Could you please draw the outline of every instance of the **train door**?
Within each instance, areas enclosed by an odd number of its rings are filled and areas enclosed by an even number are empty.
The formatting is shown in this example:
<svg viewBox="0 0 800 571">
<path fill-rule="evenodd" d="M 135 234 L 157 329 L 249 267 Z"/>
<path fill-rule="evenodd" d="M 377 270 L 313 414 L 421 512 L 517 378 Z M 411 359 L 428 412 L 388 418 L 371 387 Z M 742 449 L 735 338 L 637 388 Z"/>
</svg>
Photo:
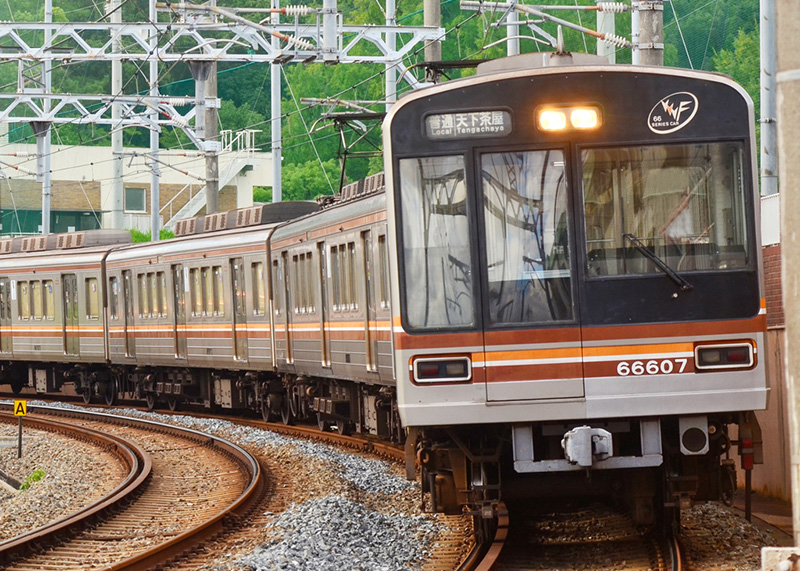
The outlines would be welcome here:
<svg viewBox="0 0 800 571">
<path fill-rule="evenodd" d="M 318 252 L 319 266 L 320 304 L 321 359 L 321 363 L 323 367 L 331 367 L 331 354 L 330 337 L 328 327 L 328 321 L 329 315 L 327 285 L 328 287 L 327 260 L 325 244 L 322 242 L 317 245 Z"/>
<path fill-rule="evenodd" d="M 175 357 L 181 359 L 185 359 L 187 352 L 186 325 L 186 282 L 182 264 L 176 264 L 171 267 L 172 272 L 173 290 L 174 319 L 173 320 L 174 329 Z"/>
<path fill-rule="evenodd" d="M 532 151 L 493 152 L 479 155 L 482 185 L 482 266 L 486 268 L 484 280 L 484 340 L 487 401 L 507 401 L 584 397 L 581 331 L 576 306 L 574 234 L 571 222 L 570 198 L 568 194 L 565 152 L 558 148 Z"/>
<path fill-rule="evenodd" d="M 0 278 L 0 352 L 5 353 L 12 353 L 12 348 L 11 295 L 11 283 L 8 277 Z"/>
<path fill-rule="evenodd" d="M 377 342 L 378 338 L 377 325 L 377 312 L 375 302 L 373 262 L 372 242 L 371 231 L 367 230 L 361 233 L 362 247 L 363 252 L 365 296 L 366 305 L 365 318 L 366 366 L 367 370 L 372 372 L 377 371 Z"/>
<path fill-rule="evenodd" d="M 234 358 L 241 361 L 247 361 L 248 357 L 247 317 L 245 279 L 245 268 L 243 258 L 235 258 L 230 260 L 230 265 L 232 285 L 233 305 L 233 330 Z"/>
<path fill-rule="evenodd" d="M 79 355 L 80 343 L 79 314 L 78 291 L 78 284 L 76 274 L 62 274 L 63 300 L 63 329 L 64 353 L 68 355 Z"/>
<path fill-rule="evenodd" d="M 281 260 L 283 275 L 283 285 L 284 317 L 286 352 L 286 360 L 287 364 L 293 363 L 292 323 L 292 316 L 294 304 L 291 292 L 289 264 L 289 254 L 285 250 L 281 255 Z"/>
<path fill-rule="evenodd" d="M 126 356 L 132 357 L 136 355 L 135 344 L 134 303 L 132 277 L 130 269 L 122 271 L 123 287 L 123 303 L 124 307 L 123 318 L 123 324 L 125 339 L 125 350 Z"/>
</svg>

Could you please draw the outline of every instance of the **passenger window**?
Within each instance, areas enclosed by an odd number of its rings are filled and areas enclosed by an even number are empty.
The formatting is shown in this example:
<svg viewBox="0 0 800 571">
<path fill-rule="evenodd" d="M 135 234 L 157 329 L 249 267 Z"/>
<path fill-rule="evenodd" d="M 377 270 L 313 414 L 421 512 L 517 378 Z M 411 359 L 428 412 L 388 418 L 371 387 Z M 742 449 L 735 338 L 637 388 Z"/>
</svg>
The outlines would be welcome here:
<svg viewBox="0 0 800 571">
<path fill-rule="evenodd" d="M 32 306 L 32 317 L 35 319 L 42 319 L 43 315 L 41 283 L 41 281 L 34 281 L 30 282 Z"/>
<path fill-rule="evenodd" d="M 272 266 L 272 290 L 275 304 L 274 311 L 276 316 L 280 316 L 282 311 L 279 294 L 277 293 L 279 290 L 279 279 L 280 275 L 279 268 L 279 264 L 278 260 L 274 260 Z"/>
<path fill-rule="evenodd" d="M 109 278 L 109 311 L 111 319 L 118 320 L 119 286 L 118 278 L 114 276 Z"/>
<path fill-rule="evenodd" d="M 342 307 L 342 293 L 340 280 L 341 272 L 340 267 L 339 250 L 337 246 L 332 246 L 330 259 L 331 263 L 333 298 L 333 311 L 341 311 Z"/>
<path fill-rule="evenodd" d="M 197 316 L 202 315 L 203 311 L 202 284 L 200 268 L 192 268 L 190 271 L 191 297 L 192 309 L 192 315 Z"/>
<path fill-rule="evenodd" d="M 214 314 L 220 316 L 224 315 L 224 296 L 225 290 L 224 288 L 222 266 L 213 266 L 214 284 Z"/>
<path fill-rule="evenodd" d="M 378 240 L 379 270 L 379 299 L 381 308 L 385 309 L 389 308 L 388 268 L 388 254 L 385 235 L 379 235 Z"/>
<path fill-rule="evenodd" d="M 52 280 L 45 280 L 42 282 L 43 286 L 43 313 L 45 318 L 52 321 L 55 317 L 54 285 Z"/>
<path fill-rule="evenodd" d="M 99 319 L 99 299 L 98 282 L 97 278 L 88 278 L 85 283 L 86 285 L 87 313 L 87 318 L 94 320 Z"/>
<path fill-rule="evenodd" d="M 145 318 L 149 316 L 150 312 L 149 305 L 149 298 L 147 294 L 147 278 L 146 274 L 139 274 L 137 282 L 138 290 L 139 312 L 139 317 Z"/>
<path fill-rule="evenodd" d="M 157 272 L 157 293 L 159 312 L 159 316 L 165 317 L 168 315 L 167 292 L 166 274 L 163 272 Z"/>
<path fill-rule="evenodd" d="M 355 242 L 349 242 L 347 250 L 347 300 L 348 306 L 351 311 L 358 310 L 357 299 L 356 263 L 356 253 Z"/>
<path fill-rule="evenodd" d="M 264 315 L 266 310 L 265 280 L 264 279 L 264 264 L 261 262 L 256 262 L 251 265 L 254 295 L 254 315 Z"/>
<path fill-rule="evenodd" d="M 22 281 L 17 283 L 17 287 L 19 302 L 19 315 L 21 319 L 29 319 L 31 316 L 29 285 L 27 281 Z"/>
</svg>

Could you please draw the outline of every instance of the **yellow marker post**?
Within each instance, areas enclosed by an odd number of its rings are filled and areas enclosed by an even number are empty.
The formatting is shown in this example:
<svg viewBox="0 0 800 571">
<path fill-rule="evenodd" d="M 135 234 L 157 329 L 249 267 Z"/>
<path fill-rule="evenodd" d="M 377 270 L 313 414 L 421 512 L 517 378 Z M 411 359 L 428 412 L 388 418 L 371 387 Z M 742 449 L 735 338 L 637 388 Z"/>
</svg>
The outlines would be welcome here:
<svg viewBox="0 0 800 571">
<path fill-rule="evenodd" d="M 18 417 L 18 459 L 22 457 L 22 426 L 23 418 L 27 413 L 27 400 L 14 400 L 14 415 Z"/>
</svg>

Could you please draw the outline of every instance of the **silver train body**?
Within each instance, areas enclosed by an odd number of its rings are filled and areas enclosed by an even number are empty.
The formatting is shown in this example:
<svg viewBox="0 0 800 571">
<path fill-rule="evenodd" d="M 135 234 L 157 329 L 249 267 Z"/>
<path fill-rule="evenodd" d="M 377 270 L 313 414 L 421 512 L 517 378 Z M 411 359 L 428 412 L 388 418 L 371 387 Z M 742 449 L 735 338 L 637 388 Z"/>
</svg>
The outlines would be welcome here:
<svg viewBox="0 0 800 571">
<path fill-rule="evenodd" d="M 336 202 L 318 211 L 297 211 L 270 219 L 270 206 L 186 221 L 180 238 L 149 244 L 121 244 L 116 233 L 87 233 L 80 248 L 67 235 L 0 245 L 0 382 L 49 394 L 70 385 L 86 399 L 142 398 L 151 406 L 199 402 L 210 408 L 259 411 L 266 419 L 316 420 L 320 426 L 369 433 L 406 443 L 410 477 L 418 464 L 431 508 L 452 513 L 465 505 L 490 509 L 503 494 L 578 491 L 625 497 L 644 524 L 695 500 L 731 496 L 735 482 L 731 446 L 738 443 L 744 467 L 761 460 L 760 432 L 752 412 L 766 407 L 764 360 L 765 309 L 758 234 L 752 103 L 742 89 L 723 76 L 695 72 L 587 65 L 559 67 L 563 54 L 541 68 L 519 59 L 484 69 L 477 76 L 421 90 L 398 101 L 384 123 L 386 186 L 382 174 L 345 188 Z"/>
</svg>

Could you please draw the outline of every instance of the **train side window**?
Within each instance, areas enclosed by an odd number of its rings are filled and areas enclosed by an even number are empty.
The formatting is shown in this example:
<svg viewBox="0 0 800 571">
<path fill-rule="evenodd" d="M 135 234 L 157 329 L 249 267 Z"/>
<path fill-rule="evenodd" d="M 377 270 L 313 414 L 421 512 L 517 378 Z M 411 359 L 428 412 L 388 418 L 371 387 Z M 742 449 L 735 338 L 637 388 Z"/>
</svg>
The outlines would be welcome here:
<svg viewBox="0 0 800 571">
<path fill-rule="evenodd" d="M 17 283 L 17 287 L 19 302 L 19 317 L 22 319 L 31 319 L 30 293 L 29 284 L 27 281 L 21 281 Z"/>
<path fill-rule="evenodd" d="M 304 274 L 306 286 L 306 305 L 308 313 L 315 313 L 316 309 L 316 300 L 314 279 L 313 278 L 315 274 L 313 265 L 312 252 L 307 252 L 305 259 L 305 269 Z"/>
<path fill-rule="evenodd" d="M 55 316 L 55 305 L 54 284 L 52 280 L 43 280 L 42 284 L 43 302 L 43 314 L 45 319 L 50 320 L 54 320 Z"/>
<path fill-rule="evenodd" d="M 251 264 L 251 268 L 254 294 L 253 302 L 254 304 L 253 311 L 254 315 L 264 315 L 266 311 L 266 298 L 264 272 L 264 266 L 263 262 L 255 262 Z"/>
<path fill-rule="evenodd" d="M 224 316 L 224 297 L 225 291 L 223 281 L 223 274 L 221 266 L 213 266 L 213 285 L 214 305 L 213 309 L 215 315 Z"/>
<path fill-rule="evenodd" d="M 93 320 L 99 319 L 99 291 L 97 278 L 87 278 L 85 282 L 86 288 L 87 312 L 87 318 Z"/>
<path fill-rule="evenodd" d="M 31 317 L 35 319 L 42 319 L 42 306 L 41 281 L 30 281 L 31 303 Z"/>
<path fill-rule="evenodd" d="M 340 267 L 339 250 L 338 246 L 332 246 L 330 251 L 331 253 L 330 259 L 331 265 L 331 279 L 333 298 L 333 310 L 339 312 L 342 308 L 342 294 L 340 280 L 341 272 Z"/>
<path fill-rule="evenodd" d="M 139 317 L 144 318 L 148 317 L 150 313 L 149 306 L 149 299 L 147 293 L 147 274 L 138 274 L 137 279 L 138 298 L 139 306 Z"/>
<path fill-rule="evenodd" d="M 274 260 L 272 264 L 272 290 L 274 298 L 274 311 L 276 316 L 280 316 L 282 312 L 279 290 L 279 278 L 280 274 L 279 269 L 279 260 Z"/>
<path fill-rule="evenodd" d="M 347 245 L 347 273 L 346 280 L 348 308 L 352 311 L 356 311 L 358 309 L 357 298 L 356 261 L 356 249 L 355 242 L 349 242 Z"/>
<path fill-rule="evenodd" d="M 159 309 L 158 308 L 159 304 L 158 291 L 158 282 L 156 273 L 150 271 L 147 275 L 150 317 L 154 318 L 158 316 Z"/>
<path fill-rule="evenodd" d="M 295 254 L 292 258 L 293 282 L 296 287 L 296 294 L 293 299 L 293 310 L 295 314 L 300 313 L 301 310 L 303 294 L 303 286 L 300 277 L 299 256 Z"/>
<path fill-rule="evenodd" d="M 169 316 L 168 315 L 166 272 L 161 271 L 157 273 L 157 284 L 159 315 L 163 317 Z"/>
<path fill-rule="evenodd" d="M 202 290 L 201 272 L 199 268 L 191 268 L 190 273 L 191 299 L 192 311 L 192 316 L 199 316 L 203 313 Z"/>
<path fill-rule="evenodd" d="M 385 235 L 378 235 L 378 242 L 379 270 L 379 295 L 380 307 L 383 309 L 389 309 L 388 269 L 388 253 Z"/>
<path fill-rule="evenodd" d="M 203 300 L 203 311 L 204 315 L 213 315 L 213 275 L 210 267 L 205 267 L 201 269 L 203 288 L 203 292 L 202 296 Z"/>
<path fill-rule="evenodd" d="M 119 303 L 119 282 L 116 276 L 109 277 L 109 312 L 111 319 L 117 320 L 119 317 L 118 309 Z"/>
</svg>

